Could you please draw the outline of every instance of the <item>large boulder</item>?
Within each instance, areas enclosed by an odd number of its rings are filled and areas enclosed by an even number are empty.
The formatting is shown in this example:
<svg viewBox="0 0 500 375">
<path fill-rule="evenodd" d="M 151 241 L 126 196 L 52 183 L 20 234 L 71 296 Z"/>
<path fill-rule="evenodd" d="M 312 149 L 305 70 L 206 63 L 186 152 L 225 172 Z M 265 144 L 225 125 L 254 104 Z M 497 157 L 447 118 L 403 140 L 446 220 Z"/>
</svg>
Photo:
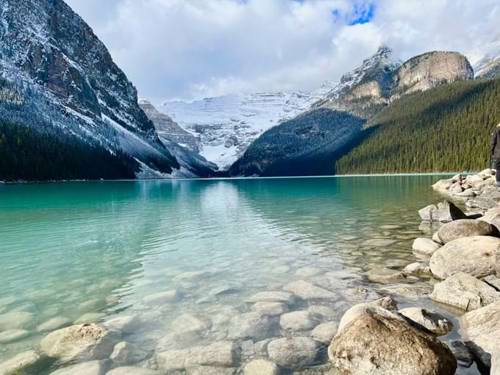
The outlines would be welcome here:
<svg viewBox="0 0 500 375">
<path fill-rule="evenodd" d="M 436 222 L 450 222 L 456 220 L 462 219 L 466 219 L 467 215 L 455 205 L 447 200 L 443 202 L 437 204 L 439 205 L 430 205 L 420 210 L 419 211 L 419 215 L 423 221 Z"/>
<path fill-rule="evenodd" d="M 384 297 L 377 300 L 371 302 L 365 303 L 361 303 L 353 306 L 344 313 L 339 324 L 338 329 L 339 332 L 347 326 L 353 321 L 364 314 L 371 309 L 376 309 L 380 308 L 384 310 L 393 310 L 397 307 L 396 303 L 392 298 L 388 297 Z"/>
<path fill-rule="evenodd" d="M 362 375 L 450 375 L 454 374 L 457 366 L 456 360 L 449 348 L 438 340 L 434 335 L 414 327 L 400 316 L 382 308 L 368 308 L 360 315 L 341 330 L 333 340 L 328 349 L 328 354 L 331 361 L 340 373 Z"/>
<path fill-rule="evenodd" d="M 430 296 L 432 300 L 468 311 L 475 310 L 500 300 L 500 294 L 497 290 L 480 280 L 463 272 L 459 272 L 448 278 L 444 281 L 434 285 L 434 290 Z"/>
<path fill-rule="evenodd" d="M 457 239 L 448 243 L 435 252 L 430 259 L 430 267 L 432 274 L 438 278 L 444 279 L 459 272 L 464 272 L 476 277 L 484 277 L 495 273 L 497 253 L 500 251 L 500 239 L 494 237 L 484 236 L 476 236 L 472 237 L 466 237 Z"/>
<path fill-rule="evenodd" d="M 484 221 L 479 220 L 465 219 L 460 219 L 444 224 L 438 231 L 438 237 L 443 243 L 447 243 L 462 237 L 481 236 L 488 236 L 495 235 L 497 232 L 496 228 Z"/>
<path fill-rule="evenodd" d="M 271 341 L 268 345 L 268 355 L 271 360 L 282 367 L 289 369 L 298 369 L 313 365 L 317 362 L 320 353 L 319 350 L 321 346 L 319 343 L 308 337 L 293 337 L 289 338 L 282 338 Z"/>
<path fill-rule="evenodd" d="M 460 333 L 469 347 L 480 360 L 485 367 L 490 367 L 490 360 L 492 356 L 500 357 L 500 300 L 485 307 L 464 314 L 460 319 Z M 495 371 L 491 374 L 497 374 Z"/>
<path fill-rule="evenodd" d="M 48 335 L 41 341 L 40 346 L 41 351 L 50 357 L 56 358 L 61 362 L 66 362 L 78 360 L 83 361 L 95 360 L 108 358 L 112 352 L 118 338 L 116 333 L 96 324 L 86 324 L 82 325 L 76 325 L 64 328 L 53 332 Z"/>
</svg>

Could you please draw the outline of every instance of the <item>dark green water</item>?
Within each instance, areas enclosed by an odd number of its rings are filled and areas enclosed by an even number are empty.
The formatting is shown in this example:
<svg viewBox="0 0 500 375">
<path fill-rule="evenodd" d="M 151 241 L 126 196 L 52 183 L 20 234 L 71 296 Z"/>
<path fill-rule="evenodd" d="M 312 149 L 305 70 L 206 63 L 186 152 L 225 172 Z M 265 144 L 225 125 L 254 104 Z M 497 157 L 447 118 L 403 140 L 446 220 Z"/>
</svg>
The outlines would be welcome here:
<svg viewBox="0 0 500 375">
<path fill-rule="evenodd" d="M 104 182 L 0 185 L 0 331 L 2 315 L 19 312 L 31 313 L 31 319 L 20 328 L 27 331 L 25 337 L 0 345 L 0 361 L 35 345 L 45 333 L 36 331 L 39 325 L 55 317 L 63 317 L 72 322 L 77 320 L 102 321 L 117 315 L 134 313 L 155 322 L 137 329 L 130 340 L 152 348 L 160 337 L 169 331 L 172 317 L 187 312 L 206 318 L 230 309 L 246 311 L 245 298 L 258 291 L 281 288 L 285 283 L 328 272 L 331 280 L 330 288 L 339 295 L 336 305 L 339 313 L 361 298 L 350 291 L 361 286 L 369 291 L 365 298 L 375 297 L 374 288 L 363 275 L 372 268 L 382 266 L 398 269 L 413 261 L 410 242 L 420 235 L 417 209 L 439 199 L 429 187 L 439 176 L 395 176 L 391 177 L 367 177 L 185 181 Z M 145 300 L 147 296 L 175 288 L 182 292 L 182 299 L 152 309 Z M 394 244 L 382 248 L 362 245 L 366 240 L 375 238 L 396 239 Z M 184 274 L 201 270 L 204 274 Z"/>
</svg>

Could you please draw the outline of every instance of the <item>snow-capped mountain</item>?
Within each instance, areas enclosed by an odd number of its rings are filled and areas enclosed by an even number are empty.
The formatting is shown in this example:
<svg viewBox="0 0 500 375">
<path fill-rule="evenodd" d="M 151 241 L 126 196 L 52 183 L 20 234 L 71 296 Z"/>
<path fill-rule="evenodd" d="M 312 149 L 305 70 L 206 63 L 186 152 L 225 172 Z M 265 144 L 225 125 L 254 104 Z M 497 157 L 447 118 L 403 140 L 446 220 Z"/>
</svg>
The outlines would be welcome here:
<svg viewBox="0 0 500 375">
<path fill-rule="evenodd" d="M 18 174 L 9 174 L 8 179 L 113 178 L 131 178 L 135 176 L 168 176 L 179 164 L 160 141 L 153 125 L 138 105 L 136 89 L 123 72 L 113 61 L 108 51 L 89 26 L 62 0 L 1 0 L 0 5 L 0 115 L 1 121 L 17 125 L 4 137 L 11 138 L 23 136 L 27 141 L 41 137 L 51 138 L 52 144 L 38 144 L 38 151 L 21 150 L 17 162 L 24 167 Z M 75 155 L 69 160 L 60 160 L 57 149 L 79 150 L 81 156 Z M 43 159 L 37 168 L 30 162 Z"/>
<path fill-rule="evenodd" d="M 207 98 L 190 102 L 176 101 L 165 102 L 159 109 L 169 115 L 185 129 L 199 139 L 200 154 L 208 160 L 218 165 L 221 170 L 226 169 L 237 159 L 241 156 L 252 142 L 266 130 L 309 109 L 312 104 L 323 98 L 333 86 L 327 83 L 314 92 L 277 92 L 246 94 L 237 94 L 218 97 Z"/>
<path fill-rule="evenodd" d="M 489 43 L 485 43 L 482 47 L 482 51 L 479 51 L 475 54 L 480 56 L 474 63 L 475 78 L 484 78 L 489 79 L 497 77 L 500 77 L 500 34 L 496 38 L 492 39 Z"/>
</svg>

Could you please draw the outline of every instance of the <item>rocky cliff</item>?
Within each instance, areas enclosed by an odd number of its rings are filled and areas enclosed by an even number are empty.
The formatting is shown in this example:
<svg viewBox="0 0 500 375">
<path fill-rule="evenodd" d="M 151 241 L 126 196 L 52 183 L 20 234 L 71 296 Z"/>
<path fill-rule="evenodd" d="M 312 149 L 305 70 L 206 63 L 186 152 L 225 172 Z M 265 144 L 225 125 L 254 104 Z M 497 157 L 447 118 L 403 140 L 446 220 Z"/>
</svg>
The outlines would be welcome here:
<svg viewBox="0 0 500 375">
<path fill-rule="evenodd" d="M 114 62 L 106 48 L 93 32 L 90 27 L 61 0 L 1 0 L 0 5 L 0 70 L 2 78 L 0 101 L 0 119 L 28 127 L 33 132 L 53 135 L 62 144 L 68 138 L 73 143 L 99 149 L 120 161 L 128 172 L 123 176 L 112 177 L 150 176 L 169 175 L 178 165 L 175 159 L 159 140 L 153 125 L 138 105 L 136 88 L 128 81 L 126 76 Z M 69 175 L 52 176 L 56 178 L 88 178 L 111 177 L 104 175 L 86 175 L 85 171 L 74 171 Z M 21 170 L 19 177 L 24 178 Z"/>
</svg>

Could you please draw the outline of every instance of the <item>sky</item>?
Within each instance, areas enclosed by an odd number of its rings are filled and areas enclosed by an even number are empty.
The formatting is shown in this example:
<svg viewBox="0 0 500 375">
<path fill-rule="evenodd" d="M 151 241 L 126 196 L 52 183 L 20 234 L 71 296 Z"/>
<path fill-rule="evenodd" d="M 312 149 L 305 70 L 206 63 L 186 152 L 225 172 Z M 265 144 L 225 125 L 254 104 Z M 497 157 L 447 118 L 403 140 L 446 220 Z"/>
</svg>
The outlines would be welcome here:
<svg viewBox="0 0 500 375">
<path fill-rule="evenodd" d="M 462 52 L 474 63 L 500 41 L 500 2 L 496 0 L 65 0 L 91 27 L 108 48 L 114 60 L 124 71 L 138 89 L 140 97 L 147 98 L 156 103 L 177 99 L 190 100 L 233 93 L 290 90 L 309 90 L 317 88 L 325 81 L 335 82 L 346 72 L 351 70 L 372 54 L 383 44 L 393 48 L 396 57 L 403 60 L 429 50 L 450 50 Z"/>
</svg>

